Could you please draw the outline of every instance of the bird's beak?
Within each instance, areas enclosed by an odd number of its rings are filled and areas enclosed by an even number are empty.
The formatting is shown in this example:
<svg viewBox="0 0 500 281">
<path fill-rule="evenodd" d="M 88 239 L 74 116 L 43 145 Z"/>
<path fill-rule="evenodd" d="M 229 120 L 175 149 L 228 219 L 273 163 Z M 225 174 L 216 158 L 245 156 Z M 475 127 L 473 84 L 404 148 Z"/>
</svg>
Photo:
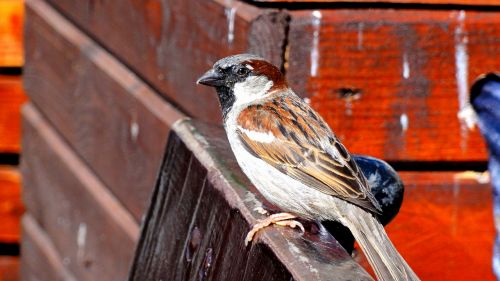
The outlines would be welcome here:
<svg viewBox="0 0 500 281">
<path fill-rule="evenodd" d="M 208 71 L 202 76 L 197 80 L 197 84 L 201 84 L 213 87 L 223 86 L 224 84 L 224 76 L 211 69 Z"/>
</svg>

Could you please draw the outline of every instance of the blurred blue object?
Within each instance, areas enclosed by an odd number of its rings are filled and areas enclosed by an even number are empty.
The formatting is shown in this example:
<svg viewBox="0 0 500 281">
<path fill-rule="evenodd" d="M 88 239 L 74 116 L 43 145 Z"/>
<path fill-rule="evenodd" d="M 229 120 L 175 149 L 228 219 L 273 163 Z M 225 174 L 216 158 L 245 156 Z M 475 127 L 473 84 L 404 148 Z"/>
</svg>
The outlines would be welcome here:
<svg viewBox="0 0 500 281">
<path fill-rule="evenodd" d="M 488 169 L 489 169 L 493 192 L 494 219 L 496 232 L 493 257 L 493 270 L 498 280 L 500 280 L 500 189 L 500 76 L 492 73 L 484 76 L 477 80 L 472 87 L 470 99 L 473 107 L 477 115 L 477 122 L 488 147 L 489 155 Z"/>
<path fill-rule="evenodd" d="M 382 213 L 377 217 L 384 226 L 391 222 L 398 213 L 402 204 L 404 192 L 404 185 L 396 171 L 387 163 L 382 160 L 368 156 L 358 155 L 353 155 L 355 161 L 367 179 L 369 186 L 377 201 L 380 205 L 382 209 Z M 354 238 L 348 229 L 338 222 L 332 221 L 323 221 L 322 224 L 336 239 L 344 248 L 347 252 L 352 253 L 354 245 Z"/>
</svg>

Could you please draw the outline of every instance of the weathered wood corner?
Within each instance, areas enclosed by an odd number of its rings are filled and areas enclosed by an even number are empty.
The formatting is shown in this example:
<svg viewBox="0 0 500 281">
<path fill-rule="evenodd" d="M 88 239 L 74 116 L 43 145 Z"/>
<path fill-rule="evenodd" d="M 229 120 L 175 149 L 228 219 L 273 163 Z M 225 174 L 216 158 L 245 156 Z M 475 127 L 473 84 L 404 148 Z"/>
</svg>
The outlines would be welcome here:
<svg viewBox="0 0 500 281">
<path fill-rule="evenodd" d="M 334 238 L 324 230 L 314 234 L 307 232 L 303 234 L 298 231 L 282 227 L 270 227 L 261 232 L 250 246 L 244 247 L 244 238 L 250 227 L 261 215 L 254 209 L 263 205 L 255 189 L 241 172 L 231 152 L 224 133 L 220 127 L 205 124 L 185 119 L 176 123 L 170 135 L 165 155 L 151 200 L 150 206 L 143 223 L 141 236 L 129 277 L 129 281 L 150 280 L 331 280 L 372 280 L 369 274 L 351 258 Z"/>
</svg>

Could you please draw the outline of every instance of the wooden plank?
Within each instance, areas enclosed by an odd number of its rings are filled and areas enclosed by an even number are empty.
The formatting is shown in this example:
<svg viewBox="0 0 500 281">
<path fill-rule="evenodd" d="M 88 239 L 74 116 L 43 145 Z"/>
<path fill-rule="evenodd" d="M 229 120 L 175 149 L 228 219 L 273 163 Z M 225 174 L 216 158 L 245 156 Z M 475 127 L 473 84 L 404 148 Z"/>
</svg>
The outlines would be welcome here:
<svg viewBox="0 0 500 281">
<path fill-rule="evenodd" d="M 494 58 L 500 55 L 500 12 L 427 10 L 361 9 L 320 10 L 322 11 L 304 10 L 291 12 L 287 75 L 293 88 L 310 99 L 312 106 L 317 109 L 352 152 L 392 160 L 439 161 L 483 161 L 487 158 L 485 148 L 479 132 L 469 132 L 464 124 L 457 119 L 458 110 L 468 103 L 468 87 L 478 75 L 498 68 L 498 62 Z"/>
<path fill-rule="evenodd" d="M 259 215 L 253 208 L 263 205 L 254 188 L 242 174 L 227 146 L 227 141 L 220 127 L 199 123 L 193 124 L 189 121 L 179 121 L 173 126 L 175 133 L 171 134 L 166 154 L 148 212 L 143 225 L 142 232 L 129 280 L 156 280 L 161 277 L 168 280 L 279 280 L 330 280 L 334 275 L 336 280 L 372 280 L 369 276 L 331 236 L 325 232 L 304 234 L 288 228 L 271 227 L 261 231 L 248 249 L 243 242 L 250 223 L 254 223 Z"/>
<path fill-rule="evenodd" d="M 55 247 L 60 254 L 65 264 L 75 275 L 80 280 L 123 280 L 128 272 L 133 250 L 138 237 L 139 229 L 134 219 L 100 181 L 57 134 L 35 108 L 30 104 L 23 108 L 23 144 L 24 154 L 21 168 L 24 186 L 23 195 L 27 210 L 31 213 L 53 242 Z"/>
<path fill-rule="evenodd" d="M 357 4 L 361 3 L 366 4 L 378 4 L 382 3 L 399 4 L 420 4 L 443 5 L 457 5 L 478 6 L 482 5 L 489 6 L 496 6 L 500 5 L 500 1 L 496 0 L 251 0 L 251 2 L 260 3 L 284 3 L 282 4 L 309 3 L 336 4 L 345 4 L 343 3 Z"/>
<path fill-rule="evenodd" d="M 20 148 L 20 108 L 22 103 L 25 102 L 26 98 L 22 88 L 21 78 L 18 76 L 0 75 L 0 153 L 18 153 Z"/>
<path fill-rule="evenodd" d="M 0 3 L 0 67 L 18 67 L 23 65 L 23 44 L 22 29 L 24 8 L 22 0 L 2 0 Z"/>
<path fill-rule="evenodd" d="M 19 221 L 24 209 L 21 199 L 21 178 L 18 169 L 8 166 L 0 166 L 0 216 L 1 220 L 0 227 L 0 243 L 18 243 L 20 239 L 20 230 Z"/>
<path fill-rule="evenodd" d="M 287 21 L 276 20 L 291 17 L 287 40 L 278 40 L 265 49 L 273 49 L 282 55 L 274 54 L 271 57 L 284 57 L 288 79 L 297 93 L 309 98 L 354 153 L 367 154 L 390 160 L 410 160 L 410 161 L 485 161 L 486 152 L 478 132 L 469 133 L 457 117 L 458 109 L 466 104 L 468 85 L 479 74 L 498 67 L 495 60 L 489 58 L 497 57 L 499 48 L 498 12 L 417 9 L 318 9 L 322 16 L 319 22 L 317 46 L 313 47 L 315 30 L 312 10 L 283 10 L 278 15 L 273 10 L 252 7 L 238 2 L 227 2 L 236 5 L 235 34 L 261 34 L 265 38 L 266 31 L 276 35 L 287 30 Z M 245 51 L 245 44 L 263 45 L 264 41 L 252 37 L 241 41 L 240 47 L 226 50 L 225 34 L 208 34 L 198 29 L 209 13 L 222 16 L 226 7 L 216 1 L 183 1 L 182 4 L 173 1 L 169 7 L 177 7 L 179 14 L 193 15 L 178 25 L 175 16 L 167 24 L 162 21 L 167 13 L 151 17 L 145 5 L 136 12 L 131 20 L 126 11 L 121 12 L 105 3 L 85 6 L 85 2 L 50 1 L 95 37 L 188 114 L 212 122 L 220 119 L 213 93 L 207 94 L 211 90 L 197 87 L 192 83 L 212 63 L 225 54 Z M 184 38 L 177 40 L 180 35 L 174 32 L 159 33 L 157 42 L 152 34 L 155 29 L 146 23 L 153 17 L 166 26 L 176 26 L 183 34 L 198 34 L 203 43 Z M 214 20 L 214 26 L 224 25 L 216 30 L 227 30 L 224 18 Z M 259 19 L 250 30 L 244 19 Z M 311 56 L 319 59 L 311 76 Z M 174 63 L 168 70 L 157 67 L 162 62 Z M 164 48 L 160 42 L 173 42 L 171 47 L 176 49 Z M 180 13 L 185 4 L 191 8 L 189 13 Z M 349 98 L 349 93 L 360 91 L 361 95 Z M 112 32 L 111 30 L 138 30 L 137 32 Z M 274 22 L 258 13 L 273 15 Z M 234 43 L 246 36 L 236 36 Z M 131 38 L 132 34 L 140 34 L 138 38 Z M 108 24 L 109 20 L 117 21 L 115 24 Z M 201 51 L 202 46 L 212 46 Z M 159 81 L 158 76 L 166 81 Z"/>
<path fill-rule="evenodd" d="M 0 256 L 0 280 L 3 281 L 19 281 L 19 257 L 7 256 Z"/>
<path fill-rule="evenodd" d="M 399 172 L 405 184 L 405 198 L 399 214 L 391 224 L 386 228 L 389 236 L 403 256 L 422 280 L 473 280 L 480 276 L 482 280 L 495 280 L 493 275 L 491 262 L 495 233 L 493 220 L 492 199 L 492 191 L 489 183 L 482 183 L 472 180 L 459 179 L 460 172 Z M 362 263 L 368 268 L 366 260 Z"/>
<path fill-rule="evenodd" d="M 77 280 L 69 270 L 65 266 L 63 260 L 55 248 L 53 243 L 41 227 L 30 214 L 27 214 L 22 218 L 23 236 L 21 262 L 21 280 L 26 281 L 75 281 Z"/>
<path fill-rule="evenodd" d="M 153 90 L 134 74 L 52 9 L 40 1 L 27 1 L 26 39 L 27 43 L 26 55 L 27 61 L 24 71 L 24 82 L 27 94 L 64 138 L 104 182 L 107 186 L 134 216 L 136 220 L 140 220 L 151 191 L 171 124 L 182 116 L 179 112 L 155 94 Z"/>
<path fill-rule="evenodd" d="M 285 38 L 286 15 L 277 10 L 259 9 L 242 1 L 210 0 L 185 0 L 149 1 L 145 4 L 138 5 L 134 0 L 123 1 L 119 7 L 107 1 L 97 3 L 91 0 L 81 1 L 72 1 L 50 0 L 50 2 L 89 33 L 133 70 L 160 91 L 163 95 L 190 115 L 205 120 L 216 122 L 220 121 L 220 115 L 217 111 L 218 105 L 212 90 L 205 87 L 198 87 L 195 82 L 217 59 L 233 54 L 249 51 L 262 55 L 277 64 L 282 64 L 282 50 Z M 36 1 L 27 1 L 29 6 Z"/>
</svg>

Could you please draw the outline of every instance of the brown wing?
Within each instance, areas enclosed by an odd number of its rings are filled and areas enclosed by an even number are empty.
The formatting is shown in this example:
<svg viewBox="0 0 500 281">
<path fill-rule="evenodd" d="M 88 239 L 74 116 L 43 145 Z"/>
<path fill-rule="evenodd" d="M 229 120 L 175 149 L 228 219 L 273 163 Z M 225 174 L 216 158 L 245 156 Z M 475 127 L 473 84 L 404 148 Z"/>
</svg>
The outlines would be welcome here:
<svg viewBox="0 0 500 281">
<path fill-rule="evenodd" d="M 249 106 L 241 112 L 238 118 L 239 129 L 238 134 L 246 149 L 255 156 L 263 160 L 282 172 L 326 194 L 338 197 L 357 205 L 369 211 L 379 213 L 380 207 L 369 190 L 366 180 L 351 156 L 322 119 L 306 104 L 296 95 L 284 97 L 277 97 L 270 101 L 261 104 Z M 265 134 L 269 136 L 269 132 L 274 138 L 263 139 L 256 136 Z"/>
</svg>

